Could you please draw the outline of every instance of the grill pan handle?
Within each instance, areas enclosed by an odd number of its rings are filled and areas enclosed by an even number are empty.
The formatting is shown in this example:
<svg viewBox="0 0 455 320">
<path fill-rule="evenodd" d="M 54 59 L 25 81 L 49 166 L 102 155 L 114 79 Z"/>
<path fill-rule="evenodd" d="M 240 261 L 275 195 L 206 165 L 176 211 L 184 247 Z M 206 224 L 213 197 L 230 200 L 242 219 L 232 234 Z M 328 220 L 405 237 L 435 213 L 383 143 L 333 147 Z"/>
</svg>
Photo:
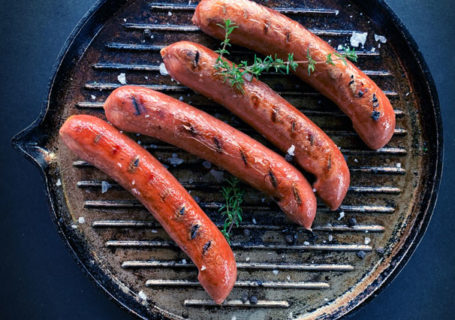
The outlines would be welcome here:
<svg viewBox="0 0 455 320">
<path fill-rule="evenodd" d="M 51 163 L 55 161 L 56 157 L 54 152 L 49 151 L 45 146 L 48 140 L 48 135 L 44 131 L 41 125 L 40 121 L 37 120 L 29 126 L 20 132 L 12 138 L 11 142 L 14 148 L 22 153 L 40 167 L 44 171 L 46 171 Z"/>
</svg>

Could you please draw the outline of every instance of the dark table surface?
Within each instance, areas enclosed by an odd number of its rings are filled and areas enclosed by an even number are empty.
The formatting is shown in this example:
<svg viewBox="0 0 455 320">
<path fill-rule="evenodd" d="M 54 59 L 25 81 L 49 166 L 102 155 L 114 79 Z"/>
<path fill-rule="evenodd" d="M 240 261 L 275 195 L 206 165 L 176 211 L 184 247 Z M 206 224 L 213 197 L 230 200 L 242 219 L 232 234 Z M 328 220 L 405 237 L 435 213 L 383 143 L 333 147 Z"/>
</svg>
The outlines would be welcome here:
<svg viewBox="0 0 455 320">
<path fill-rule="evenodd" d="M 0 21 L 0 98 L 0 165 L 1 174 L 0 193 L 1 206 L 0 213 L 0 243 L 2 255 L 0 266 L 0 319 L 127 319 L 131 317 L 113 302 L 82 272 L 59 236 L 51 219 L 39 171 L 21 155 L 10 147 L 10 138 L 37 117 L 47 92 L 47 85 L 54 62 L 65 40 L 84 13 L 94 4 L 96 0 L 1 0 Z M 455 40 L 455 13 L 452 0 L 429 1 L 425 0 L 386 0 L 402 20 L 417 42 L 432 72 L 440 97 L 444 129 L 445 149 L 444 172 L 437 205 L 426 235 L 407 265 L 390 286 L 371 302 L 352 315 L 351 319 L 453 319 L 455 315 L 454 297 L 455 291 L 455 234 L 453 227 L 451 202 L 454 196 L 454 190 L 450 183 L 455 179 L 455 109 L 449 98 L 455 90 Z"/>
</svg>

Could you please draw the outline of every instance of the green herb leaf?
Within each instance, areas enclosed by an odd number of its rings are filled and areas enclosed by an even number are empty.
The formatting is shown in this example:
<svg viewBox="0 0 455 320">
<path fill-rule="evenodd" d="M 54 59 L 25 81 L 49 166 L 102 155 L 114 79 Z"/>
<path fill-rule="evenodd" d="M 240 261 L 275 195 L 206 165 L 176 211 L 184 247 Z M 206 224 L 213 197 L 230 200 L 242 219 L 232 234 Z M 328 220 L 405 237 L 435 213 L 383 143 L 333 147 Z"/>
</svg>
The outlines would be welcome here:
<svg viewBox="0 0 455 320">
<path fill-rule="evenodd" d="M 308 67 L 308 73 L 310 77 L 311 75 L 311 73 L 315 71 L 316 61 L 312 58 L 310 53 L 310 49 L 308 47 L 307 51 Z"/>
<path fill-rule="evenodd" d="M 241 207 L 242 201 L 243 203 L 244 192 L 239 186 L 239 180 L 236 178 L 226 179 L 227 186 L 222 188 L 222 193 L 225 203 L 219 209 L 219 211 L 225 219 L 223 226 L 221 231 L 230 244 L 230 233 L 234 225 L 238 227 L 240 222 L 242 221 L 242 216 L 243 212 Z"/>
<path fill-rule="evenodd" d="M 332 57 L 332 53 L 329 53 L 326 58 L 326 63 L 331 65 L 335 65 L 335 63 L 333 61 Z"/>
</svg>

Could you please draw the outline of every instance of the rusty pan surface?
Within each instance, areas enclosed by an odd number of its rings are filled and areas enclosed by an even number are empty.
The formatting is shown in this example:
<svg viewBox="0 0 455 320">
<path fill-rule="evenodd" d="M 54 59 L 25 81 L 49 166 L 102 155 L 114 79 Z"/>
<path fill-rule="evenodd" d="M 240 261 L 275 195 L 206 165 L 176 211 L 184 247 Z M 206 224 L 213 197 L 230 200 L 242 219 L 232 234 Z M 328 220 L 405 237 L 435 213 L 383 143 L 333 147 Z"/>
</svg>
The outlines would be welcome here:
<svg viewBox="0 0 455 320">
<path fill-rule="evenodd" d="M 81 265 L 101 288 L 125 308 L 141 318 L 204 319 L 332 319 L 341 317 L 366 301 L 397 274 L 414 250 L 427 226 L 435 203 L 441 173 L 442 151 L 442 131 L 437 97 L 431 76 L 414 42 L 398 19 L 382 1 L 298 1 L 272 0 L 259 2 L 281 11 L 304 24 L 336 47 L 348 44 L 353 32 L 368 32 L 365 48 L 359 48 L 359 67 L 372 77 L 390 98 L 397 115 L 397 129 L 390 143 L 379 151 L 369 151 L 354 132 L 348 119 L 333 104 L 296 78 L 270 74 L 261 78 L 312 119 L 340 146 L 351 170 L 351 188 L 340 210 L 332 213 L 321 202 L 314 225 L 314 236 L 289 223 L 269 198 L 245 185 L 244 223 L 234 230 L 232 245 L 239 268 L 238 282 L 223 307 L 215 306 L 197 282 L 197 272 L 188 258 L 177 248 L 145 209 L 106 175 L 74 156 L 58 139 L 58 129 L 69 115 L 84 113 L 105 118 L 101 105 L 111 91 L 121 85 L 123 75 L 128 84 L 146 85 L 189 103 L 225 121 L 269 146 L 258 134 L 223 108 L 182 86 L 160 72 L 160 48 L 178 40 L 192 40 L 216 49 L 218 41 L 206 36 L 190 23 L 195 4 L 187 0 L 153 2 L 145 1 L 106 0 L 98 3 L 75 29 L 59 59 L 42 114 L 37 121 L 14 138 L 13 143 L 42 169 L 54 219 L 61 234 Z M 218 211 L 221 202 L 222 178 L 229 175 L 218 168 L 174 147 L 143 136 L 130 135 L 164 163 L 191 193 L 209 216 L 218 224 L 223 223 Z M 242 48 L 233 48 L 236 58 L 251 57 L 253 53 Z M 253 296 L 259 301 L 255 304 L 249 302 Z"/>
</svg>

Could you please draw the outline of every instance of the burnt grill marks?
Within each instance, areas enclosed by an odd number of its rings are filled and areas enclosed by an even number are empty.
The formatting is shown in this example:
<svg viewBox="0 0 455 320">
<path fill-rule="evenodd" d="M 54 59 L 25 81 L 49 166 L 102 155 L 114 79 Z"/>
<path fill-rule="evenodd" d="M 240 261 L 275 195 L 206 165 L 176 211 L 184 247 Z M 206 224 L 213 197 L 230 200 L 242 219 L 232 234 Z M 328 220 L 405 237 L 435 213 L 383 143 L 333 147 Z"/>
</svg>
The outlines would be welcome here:
<svg viewBox="0 0 455 320">
<path fill-rule="evenodd" d="M 278 185 L 277 180 L 272 170 L 270 168 L 268 174 L 269 175 L 271 182 L 274 188 L 277 188 Z"/>
<path fill-rule="evenodd" d="M 211 246 L 212 241 L 211 240 L 209 241 L 208 242 L 204 244 L 202 251 L 202 254 L 205 255 L 208 250 Z"/>
<path fill-rule="evenodd" d="M 310 143 L 311 146 L 314 146 L 314 135 L 310 132 L 308 135 L 308 139 Z"/>
<path fill-rule="evenodd" d="M 265 19 L 264 24 L 263 30 L 264 34 L 267 34 L 270 26 L 270 24 L 268 20 L 266 20 Z"/>
<path fill-rule="evenodd" d="M 327 169 L 330 170 L 332 166 L 332 159 L 330 154 L 327 162 Z"/>
<path fill-rule="evenodd" d="M 296 122 L 293 120 L 291 123 L 291 134 L 294 134 L 296 129 Z"/>
<path fill-rule="evenodd" d="M 373 107 L 373 113 L 372 111 L 371 117 L 374 121 L 378 121 L 381 115 L 381 113 L 380 112 L 376 110 L 379 106 L 379 102 L 375 93 L 374 92 L 372 97 Z"/>
<path fill-rule="evenodd" d="M 355 83 L 354 76 L 355 75 L 351 75 L 351 79 L 349 83 L 349 86 L 353 85 Z"/>
<path fill-rule="evenodd" d="M 240 154 L 243 161 L 246 167 L 247 166 L 248 168 L 248 164 L 246 155 L 242 149 L 239 149 Z"/>
<path fill-rule="evenodd" d="M 128 167 L 128 171 L 131 173 L 135 172 L 138 167 L 139 163 L 140 160 L 138 154 L 130 163 Z"/>
<path fill-rule="evenodd" d="M 254 94 L 251 98 L 252 104 L 253 102 L 253 107 L 256 108 L 259 106 L 259 98 L 255 95 Z"/>
<path fill-rule="evenodd" d="M 374 121 L 378 121 L 380 117 L 380 115 L 381 115 L 379 111 L 374 110 L 372 113 L 371 117 Z"/>
<path fill-rule="evenodd" d="M 200 227 L 200 225 L 198 224 L 196 224 L 192 226 L 190 232 L 190 239 L 192 240 L 196 238 L 198 231 Z"/>
<path fill-rule="evenodd" d="M 195 57 L 193 61 L 193 67 L 196 68 L 198 67 L 199 60 L 200 58 L 200 54 L 198 50 L 196 50 Z"/>
<path fill-rule="evenodd" d="M 137 100 L 135 96 L 133 96 L 131 97 L 133 105 L 135 109 L 135 115 L 141 115 L 144 111 L 144 106 L 139 102 Z"/>
<path fill-rule="evenodd" d="M 272 122 L 277 122 L 279 114 L 278 115 L 279 111 L 279 108 L 275 106 L 274 108 L 273 106 L 271 117 Z"/>
<path fill-rule="evenodd" d="M 97 134 L 94 139 L 94 143 L 97 144 L 98 144 L 98 143 L 100 140 L 102 136 L 101 134 Z"/>
<path fill-rule="evenodd" d="M 182 127 L 184 131 L 192 135 L 193 136 L 199 135 L 198 134 L 198 133 L 196 129 L 191 125 L 193 124 L 189 124 L 189 123 L 187 124 L 183 124 Z"/>
<path fill-rule="evenodd" d="M 293 193 L 297 203 L 299 206 L 302 205 L 302 201 L 297 188 L 294 183 L 292 186 Z"/>
<path fill-rule="evenodd" d="M 216 149 L 216 150 L 218 153 L 222 153 L 223 148 L 222 147 L 221 141 L 216 137 L 213 137 L 213 141 L 215 145 Z"/>
<path fill-rule="evenodd" d="M 286 37 L 286 43 L 288 43 L 289 45 L 291 38 L 291 33 L 292 32 L 288 31 L 285 33 Z"/>
</svg>

